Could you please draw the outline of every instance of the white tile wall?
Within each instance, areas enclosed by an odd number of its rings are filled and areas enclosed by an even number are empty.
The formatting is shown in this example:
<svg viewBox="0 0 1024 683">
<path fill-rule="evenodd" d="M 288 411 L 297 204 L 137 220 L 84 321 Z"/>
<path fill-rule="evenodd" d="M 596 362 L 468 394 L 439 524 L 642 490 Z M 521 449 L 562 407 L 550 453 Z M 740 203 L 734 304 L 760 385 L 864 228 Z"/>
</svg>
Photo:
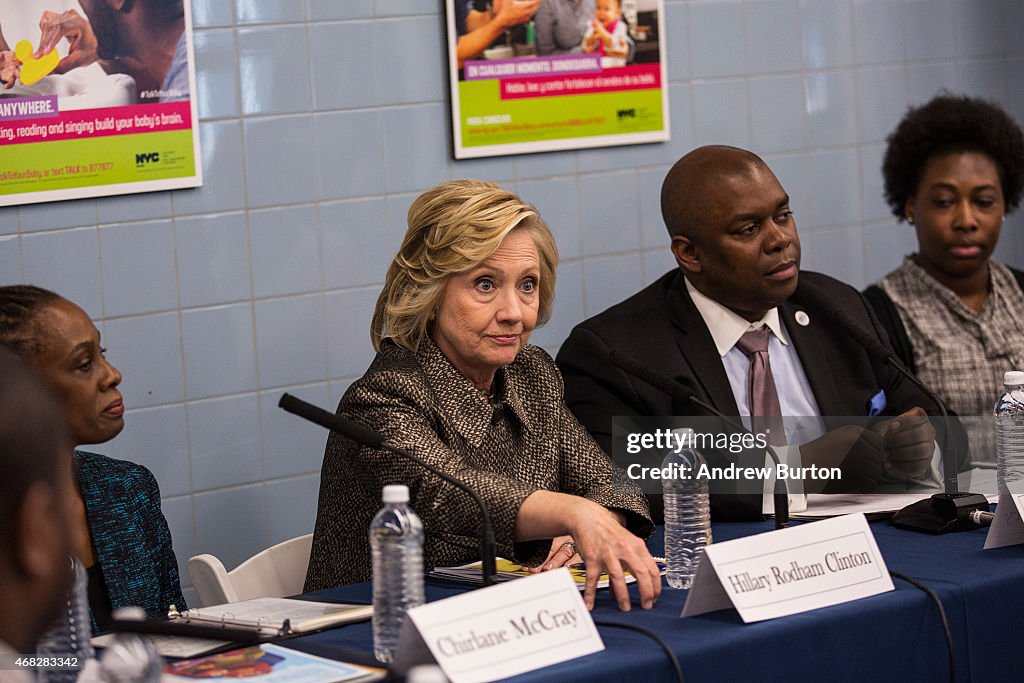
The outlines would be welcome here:
<svg viewBox="0 0 1024 683">
<path fill-rule="evenodd" d="M 658 207 L 660 181 L 671 162 L 697 144 L 730 143 L 748 146 L 765 156 L 792 196 L 805 248 L 805 264 L 862 286 L 895 267 L 915 242 L 907 226 L 897 226 L 882 201 L 878 169 L 885 136 L 906 108 L 945 88 L 993 97 L 1024 120 L 1024 50 L 1014 31 L 1024 18 L 1020 0 L 666 0 L 672 141 L 665 144 L 460 162 L 451 159 L 441 13 L 435 0 L 193 0 L 205 186 L 201 189 L 0 209 L 0 282 L 29 281 L 54 288 L 82 305 L 100 324 L 114 363 L 124 369 L 128 427 L 102 450 L 147 465 L 160 481 L 181 564 L 193 553 L 215 552 L 229 567 L 272 542 L 312 530 L 325 434 L 275 408 L 282 388 L 329 407 L 373 357 L 366 326 L 386 267 L 403 234 L 406 209 L 417 192 L 451 177 L 478 176 L 507 183 L 538 205 L 559 239 L 562 256 L 554 318 L 534 339 L 553 353 L 576 322 L 623 298 L 673 266 Z M 1022 220 L 1011 216 L 998 255 L 1024 266 L 1024 239 L 1012 239 Z"/>
</svg>

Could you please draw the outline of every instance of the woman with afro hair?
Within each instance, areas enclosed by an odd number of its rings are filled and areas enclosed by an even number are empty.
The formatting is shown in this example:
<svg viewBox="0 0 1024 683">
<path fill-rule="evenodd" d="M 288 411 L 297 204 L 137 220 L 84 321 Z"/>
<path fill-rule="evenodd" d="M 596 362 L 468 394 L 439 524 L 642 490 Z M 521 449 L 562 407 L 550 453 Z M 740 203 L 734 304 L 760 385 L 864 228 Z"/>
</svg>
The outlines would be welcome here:
<svg viewBox="0 0 1024 683">
<path fill-rule="evenodd" d="M 1024 274 L 992 259 L 1005 215 L 1018 207 L 1024 185 L 1024 140 L 1020 126 L 999 106 L 979 99 L 943 93 L 922 106 L 910 109 L 889 137 L 883 167 L 885 197 L 895 216 L 915 227 L 918 251 L 904 258 L 903 264 L 864 292 L 886 328 L 899 358 L 963 417 L 971 439 L 971 461 L 994 460 L 994 441 L 989 417 L 1005 371 L 1024 369 Z"/>
</svg>

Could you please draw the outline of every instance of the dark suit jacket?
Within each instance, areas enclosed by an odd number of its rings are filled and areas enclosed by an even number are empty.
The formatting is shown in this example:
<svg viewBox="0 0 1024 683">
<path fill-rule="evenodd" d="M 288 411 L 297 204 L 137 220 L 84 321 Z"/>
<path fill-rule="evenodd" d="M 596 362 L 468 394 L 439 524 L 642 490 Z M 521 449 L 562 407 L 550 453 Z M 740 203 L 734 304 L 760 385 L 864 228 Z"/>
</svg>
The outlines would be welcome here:
<svg viewBox="0 0 1024 683">
<path fill-rule="evenodd" d="M 168 526 L 162 512 L 159 489 L 153 474 L 146 468 L 137 464 L 83 451 L 75 451 L 79 482 L 85 504 L 87 517 L 111 610 L 129 606 L 141 606 L 150 618 L 165 618 L 171 604 L 183 610 L 187 608 L 181 589 L 177 563 Z"/>
<path fill-rule="evenodd" d="M 721 359 L 708 329 L 686 289 L 681 270 L 670 271 L 642 291 L 577 326 L 561 348 L 556 360 L 564 376 L 566 401 L 581 422 L 607 451 L 611 452 L 612 416 L 646 416 L 699 415 L 691 405 L 678 400 L 609 364 L 608 357 L 615 349 L 688 386 L 696 395 L 727 415 L 739 414 Z M 855 289 L 823 274 L 802 270 L 795 294 L 780 306 L 780 318 L 794 344 L 822 416 L 848 416 L 866 416 L 869 399 L 883 388 L 888 402 L 883 415 L 895 416 L 917 405 L 933 415 L 939 412 L 924 394 L 890 367 L 874 361 L 860 345 L 833 325 L 822 311 L 805 302 L 807 291 L 814 289 L 888 346 L 887 337 L 861 295 Z M 806 326 L 796 323 L 795 316 L 801 310 L 810 318 Z"/>
</svg>

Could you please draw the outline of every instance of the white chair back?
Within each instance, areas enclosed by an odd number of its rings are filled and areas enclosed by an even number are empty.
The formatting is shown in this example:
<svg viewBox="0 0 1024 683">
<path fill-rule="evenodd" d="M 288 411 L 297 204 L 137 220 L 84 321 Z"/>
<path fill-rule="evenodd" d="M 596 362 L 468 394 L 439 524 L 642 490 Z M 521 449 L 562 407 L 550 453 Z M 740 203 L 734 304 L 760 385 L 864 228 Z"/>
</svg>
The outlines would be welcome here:
<svg viewBox="0 0 1024 683">
<path fill-rule="evenodd" d="M 312 542 L 312 534 L 307 534 L 277 544 L 260 552 L 229 572 L 218 558 L 209 554 L 194 556 L 188 561 L 188 572 L 203 607 L 259 597 L 282 597 L 301 593 L 310 557 Z"/>
</svg>

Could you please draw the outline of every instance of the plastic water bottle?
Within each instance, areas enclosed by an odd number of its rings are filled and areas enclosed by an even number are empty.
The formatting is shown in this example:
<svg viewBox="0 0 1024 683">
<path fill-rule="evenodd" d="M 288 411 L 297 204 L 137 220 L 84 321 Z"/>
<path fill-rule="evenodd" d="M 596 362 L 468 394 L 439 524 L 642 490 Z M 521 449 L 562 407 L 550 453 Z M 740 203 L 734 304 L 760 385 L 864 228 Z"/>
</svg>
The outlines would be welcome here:
<svg viewBox="0 0 1024 683">
<path fill-rule="evenodd" d="M 162 675 L 163 662 L 155 647 L 148 638 L 134 633 L 117 633 L 104 651 L 100 660 L 100 679 L 106 683 L 159 683 Z M 115 610 L 112 615 L 116 621 L 145 621 L 145 610 L 139 607 L 126 607 Z"/>
<path fill-rule="evenodd" d="M 995 417 L 997 470 L 997 487 L 1000 494 L 1007 492 L 1020 493 L 1024 492 L 1024 372 L 1010 371 L 1004 374 L 1004 391 L 996 403 L 993 412 Z"/>
<path fill-rule="evenodd" d="M 91 628 L 88 604 L 88 582 L 86 570 L 77 558 L 69 557 L 69 570 L 72 575 L 71 585 L 68 591 L 65 607 L 55 620 L 39 639 L 36 645 L 36 655 L 43 657 L 52 657 L 60 659 L 76 658 L 80 669 L 95 655 L 91 642 Z M 40 669 L 38 680 L 42 683 L 61 683 L 76 681 L 80 670 L 71 669 Z"/>
<path fill-rule="evenodd" d="M 424 603 L 424 582 L 422 553 L 423 529 L 420 519 L 407 505 L 409 498 L 408 488 L 403 485 L 387 485 L 383 490 L 384 507 L 378 512 L 370 526 L 369 537 L 372 553 L 373 577 L 373 622 L 374 654 L 379 661 L 388 663 L 392 661 L 402 624 L 407 610 Z"/>
<path fill-rule="evenodd" d="M 698 477 L 699 468 L 705 461 L 696 449 L 686 446 L 677 453 L 673 450 L 668 453 L 663 462 L 663 467 L 673 467 L 675 477 L 662 478 L 664 498 L 664 543 L 667 565 L 666 579 L 670 588 L 685 589 L 690 587 L 704 551 L 704 547 L 711 542 L 711 533 L 708 484 L 706 477 Z M 684 439 L 684 444 L 692 444 L 693 429 L 686 428 L 673 430 L 677 437 Z"/>
</svg>

